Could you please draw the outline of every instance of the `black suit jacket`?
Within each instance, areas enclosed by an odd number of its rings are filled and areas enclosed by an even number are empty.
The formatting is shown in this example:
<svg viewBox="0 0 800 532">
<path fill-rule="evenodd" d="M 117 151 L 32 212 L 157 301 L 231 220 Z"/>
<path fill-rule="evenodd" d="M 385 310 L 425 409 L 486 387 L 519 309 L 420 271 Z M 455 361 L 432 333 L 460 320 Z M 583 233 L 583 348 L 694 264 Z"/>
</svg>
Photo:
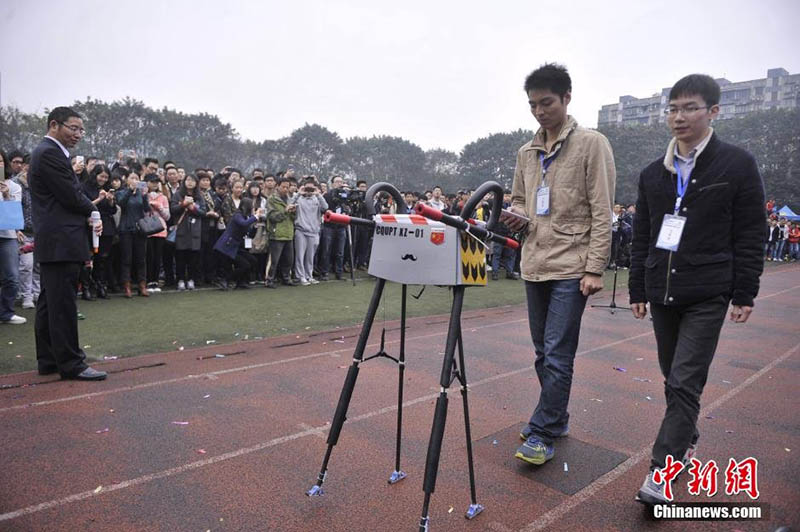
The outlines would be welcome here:
<svg viewBox="0 0 800 532">
<path fill-rule="evenodd" d="M 687 218 L 677 253 L 655 248 L 664 215 L 673 214 L 676 195 L 676 177 L 663 166 L 663 157 L 653 162 L 641 172 L 633 231 L 629 284 L 631 304 L 648 301 L 666 305 L 692 304 L 721 295 L 730 296 L 734 305 L 752 306 L 759 289 L 759 278 L 762 273 L 765 231 L 764 185 L 755 160 L 747 151 L 720 141 L 715 132 L 698 159 L 679 213 Z"/>
<path fill-rule="evenodd" d="M 50 139 L 44 138 L 32 153 L 29 173 L 35 241 L 35 259 L 39 262 L 80 262 L 89 260 L 91 256 L 89 245 L 86 237 L 87 219 L 96 208 L 84 194 L 69 161 L 59 146 Z"/>
</svg>

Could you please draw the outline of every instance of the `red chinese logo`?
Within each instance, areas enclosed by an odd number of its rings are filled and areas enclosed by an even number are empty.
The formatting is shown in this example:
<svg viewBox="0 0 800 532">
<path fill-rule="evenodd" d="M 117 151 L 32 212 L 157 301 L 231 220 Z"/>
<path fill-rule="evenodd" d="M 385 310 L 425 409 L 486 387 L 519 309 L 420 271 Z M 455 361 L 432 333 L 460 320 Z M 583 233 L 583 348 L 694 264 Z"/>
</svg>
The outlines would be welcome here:
<svg viewBox="0 0 800 532">
<path fill-rule="evenodd" d="M 690 467 L 688 471 L 691 477 L 688 483 L 688 490 L 691 495 L 699 496 L 701 491 L 705 491 L 708 497 L 713 497 L 717 491 L 717 476 L 719 469 L 714 460 L 711 460 L 703 466 L 699 460 L 692 458 Z"/>
<path fill-rule="evenodd" d="M 431 242 L 435 245 L 440 245 L 444 243 L 445 239 L 445 230 L 440 230 L 432 229 L 430 237 Z"/>
<path fill-rule="evenodd" d="M 749 457 L 739 462 L 731 458 L 725 471 L 726 495 L 734 495 L 743 492 L 747 493 L 751 499 L 757 499 L 759 495 L 757 483 L 757 469 L 758 463 L 756 458 Z"/>
<path fill-rule="evenodd" d="M 666 457 L 665 467 L 661 469 L 655 469 L 653 473 L 653 481 L 657 484 L 664 483 L 664 495 L 667 500 L 672 501 L 673 499 L 673 495 L 671 483 L 684 468 L 684 464 L 679 461 L 675 461 L 671 454 Z"/>
</svg>

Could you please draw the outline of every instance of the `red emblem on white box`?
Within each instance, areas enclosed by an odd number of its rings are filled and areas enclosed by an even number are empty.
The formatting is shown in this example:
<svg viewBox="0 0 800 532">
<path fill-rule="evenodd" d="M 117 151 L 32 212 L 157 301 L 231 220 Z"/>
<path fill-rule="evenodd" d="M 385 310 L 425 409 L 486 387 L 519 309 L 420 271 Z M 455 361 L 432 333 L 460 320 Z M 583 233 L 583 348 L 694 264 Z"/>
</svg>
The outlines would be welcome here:
<svg viewBox="0 0 800 532">
<path fill-rule="evenodd" d="M 445 233 L 444 229 L 432 229 L 430 237 L 431 242 L 435 245 L 440 245 L 444 243 L 445 239 Z"/>
</svg>

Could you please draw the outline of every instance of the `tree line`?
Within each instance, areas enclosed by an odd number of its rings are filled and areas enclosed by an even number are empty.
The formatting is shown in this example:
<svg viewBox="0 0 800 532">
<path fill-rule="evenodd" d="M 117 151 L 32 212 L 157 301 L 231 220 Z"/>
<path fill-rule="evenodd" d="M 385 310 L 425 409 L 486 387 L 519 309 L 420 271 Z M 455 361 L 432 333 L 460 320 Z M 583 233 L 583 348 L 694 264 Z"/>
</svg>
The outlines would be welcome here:
<svg viewBox="0 0 800 532">
<path fill-rule="evenodd" d="M 387 180 L 402 190 L 424 190 L 438 183 L 448 192 L 475 187 L 490 178 L 510 189 L 517 149 L 532 138 L 533 131 L 520 129 L 512 132 L 496 133 L 469 143 L 458 153 L 442 149 L 424 150 L 409 140 L 387 135 L 343 139 L 337 133 L 317 124 L 305 124 L 284 138 L 258 142 L 242 138 L 234 128 L 208 113 L 188 114 L 165 108 L 153 109 L 132 97 L 110 103 L 89 98 L 74 103 L 73 108 L 84 116 L 87 131 L 78 152 L 114 160 L 119 149 L 135 149 L 139 155 L 172 160 L 190 170 L 199 167 L 221 168 L 230 165 L 246 170 L 258 167 L 271 171 L 294 167 L 298 173 L 327 177 L 334 174 L 370 181 Z M 715 129 L 722 139 L 745 148 L 755 156 L 765 181 L 767 196 L 800 209 L 800 193 L 797 186 L 800 181 L 800 110 L 770 110 L 751 114 L 746 117 L 716 122 Z M 663 154 L 670 137 L 665 124 L 632 126 L 603 126 L 599 130 L 607 136 L 613 148 L 617 171 L 616 202 L 627 203 L 635 201 L 639 171 Z M 4 149 L 30 151 L 40 139 L 45 129 L 46 114 L 26 113 L 14 107 L 5 107 L 0 110 L 0 144 Z"/>
</svg>

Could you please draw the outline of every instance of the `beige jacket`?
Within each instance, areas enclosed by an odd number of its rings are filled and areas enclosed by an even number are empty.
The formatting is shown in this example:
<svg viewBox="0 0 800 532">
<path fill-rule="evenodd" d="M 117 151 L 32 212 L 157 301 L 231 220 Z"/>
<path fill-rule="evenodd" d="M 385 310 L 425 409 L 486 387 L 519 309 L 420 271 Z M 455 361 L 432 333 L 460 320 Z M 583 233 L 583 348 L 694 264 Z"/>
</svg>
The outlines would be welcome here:
<svg viewBox="0 0 800 532">
<path fill-rule="evenodd" d="M 568 115 L 568 119 L 550 152 L 545 151 L 545 132 L 540 128 L 532 141 L 521 147 L 518 152 L 512 190 L 512 205 L 524 208 L 531 221 L 522 251 L 521 270 L 523 279 L 530 281 L 543 281 L 581 278 L 587 272 L 602 275 L 608 262 L 611 245 L 612 200 L 614 195 L 616 175 L 612 151 L 608 140 L 599 132 L 579 127 L 575 119 Z M 551 156 L 559 153 L 547 170 L 547 184 L 550 188 L 550 215 L 536 216 L 536 191 L 541 184 L 542 174 L 540 155 Z"/>
</svg>

